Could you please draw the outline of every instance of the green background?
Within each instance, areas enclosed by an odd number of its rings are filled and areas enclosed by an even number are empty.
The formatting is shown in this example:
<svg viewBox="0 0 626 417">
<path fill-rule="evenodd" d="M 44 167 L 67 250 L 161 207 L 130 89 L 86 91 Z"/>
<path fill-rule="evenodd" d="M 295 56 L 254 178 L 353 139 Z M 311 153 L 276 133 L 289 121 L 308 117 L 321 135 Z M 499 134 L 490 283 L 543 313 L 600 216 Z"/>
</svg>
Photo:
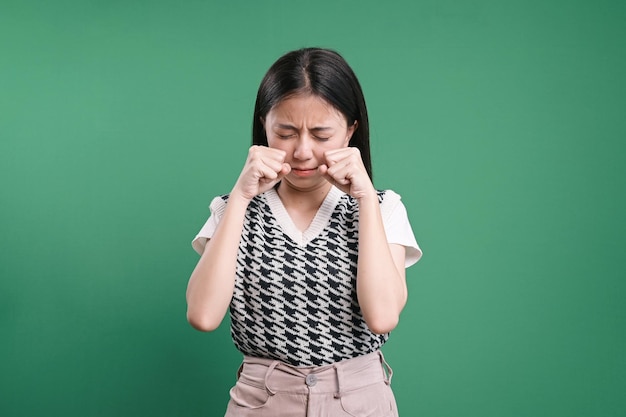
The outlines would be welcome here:
<svg viewBox="0 0 626 417">
<path fill-rule="evenodd" d="M 394 388 L 402 416 L 587 417 L 626 416 L 626 289 L 624 261 L 626 222 L 626 3 L 619 1 L 509 1 L 505 0 L 329 1 L 0 1 L 0 416 L 222 416 L 241 356 L 231 343 L 226 321 L 214 334 L 197 333 L 185 322 L 185 283 L 198 258 L 189 243 L 207 218 L 210 198 L 230 190 L 244 161 L 250 138 L 252 108 L 258 84 L 270 64 L 286 51 L 305 46 L 329 46 L 343 53 L 361 80 L 370 109 L 375 185 L 401 193 L 425 258 L 408 271 L 410 300 L 384 352 L 395 370 Z"/>
</svg>

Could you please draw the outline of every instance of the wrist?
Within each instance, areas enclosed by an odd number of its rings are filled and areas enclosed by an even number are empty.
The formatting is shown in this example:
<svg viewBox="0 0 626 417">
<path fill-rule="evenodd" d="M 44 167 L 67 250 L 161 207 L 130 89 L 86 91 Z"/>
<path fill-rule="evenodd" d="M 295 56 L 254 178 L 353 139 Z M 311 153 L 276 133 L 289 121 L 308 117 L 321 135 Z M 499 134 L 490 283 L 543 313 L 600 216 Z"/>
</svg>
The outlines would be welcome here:
<svg viewBox="0 0 626 417">
<path fill-rule="evenodd" d="M 229 195 L 228 198 L 228 203 L 231 205 L 238 205 L 242 206 L 247 207 L 249 203 L 252 199 L 254 197 L 249 197 L 247 196 L 235 189 L 233 189 Z"/>
<path fill-rule="evenodd" d="M 378 193 L 373 187 L 370 191 L 362 193 L 358 196 L 354 197 L 356 198 L 359 205 L 359 206 L 366 205 L 374 205 L 378 206 L 379 204 Z"/>
</svg>

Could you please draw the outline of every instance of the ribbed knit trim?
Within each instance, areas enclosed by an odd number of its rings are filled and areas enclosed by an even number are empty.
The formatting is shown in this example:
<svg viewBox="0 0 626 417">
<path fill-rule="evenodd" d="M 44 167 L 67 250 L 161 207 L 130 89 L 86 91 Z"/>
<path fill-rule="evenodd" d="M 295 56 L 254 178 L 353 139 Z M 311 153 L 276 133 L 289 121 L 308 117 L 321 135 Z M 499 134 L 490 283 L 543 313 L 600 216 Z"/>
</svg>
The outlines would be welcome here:
<svg viewBox="0 0 626 417">
<path fill-rule="evenodd" d="M 391 214 L 395 211 L 398 204 L 400 203 L 401 199 L 400 195 L 391 190 L 384 190 L 384 198 L 380 206 L 381 214 L 384 222 L 388 221 Z"/>
<path fill-rule="evenodd" d="M 304 231 L 299 230 L 289 215 L 276 190 L 272 188 L 265 193 L 266 200 L 279 225 L 283 228 L 284 233 L 300 246 L 305 246 L 319 235 L 327 225 L 337 204 L 344 193 L 336 187 L 332 186 L 321 205 L 308 228 Z"/>
</svg>

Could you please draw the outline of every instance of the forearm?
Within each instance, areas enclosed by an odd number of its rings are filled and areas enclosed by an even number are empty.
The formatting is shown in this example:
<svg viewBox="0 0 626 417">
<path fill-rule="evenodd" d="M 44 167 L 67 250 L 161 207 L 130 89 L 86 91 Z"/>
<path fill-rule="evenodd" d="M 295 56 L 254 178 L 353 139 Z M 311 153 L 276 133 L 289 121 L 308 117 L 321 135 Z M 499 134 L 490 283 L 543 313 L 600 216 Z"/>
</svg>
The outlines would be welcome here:
<svg viewBox="0 0 626 417">
<path fill-rule="evenodd" d="M 231 195 L 221 220 L 214 234 L 211 238 L 189 280 L 186 297 L 188 306 L 187 313 L 187 319 L 194 328 L 204 331 L 211 331 L 217 328 L 223 319 L 231 300 L 234 290 L 236 266 L 236 259 L 242 231 L 245 213 L 249 200 L 235 197 Z"/>
<path fill-rule="evenodd" d="M 401 255 L 402 260 L 394 259 L 391 248 L 387 241 L 377 196 L 375 194 L 371 197 L 359 199 L 359 249 L 357 279 L 357 296 L 365 321 L 374 333 L 385 333 L 391 331 L 397 324 L 400 313 L 406 303 L 407 293 L 403 261 L 403 255 L 396 254 L 396 258 Z"/>
</svg>

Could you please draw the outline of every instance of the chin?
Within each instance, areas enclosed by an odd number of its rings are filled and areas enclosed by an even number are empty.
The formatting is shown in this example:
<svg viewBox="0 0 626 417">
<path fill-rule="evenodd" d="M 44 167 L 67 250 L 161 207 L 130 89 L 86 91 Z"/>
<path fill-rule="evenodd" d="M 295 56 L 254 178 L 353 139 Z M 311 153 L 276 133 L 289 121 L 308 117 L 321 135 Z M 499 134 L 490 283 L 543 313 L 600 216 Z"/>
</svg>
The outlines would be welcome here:
<svg viewBox="0 0 626 417">
<path fill-rule="evenodd" d="M 309 177 L 305 178 L 297 177 L 293 178 L 293 177 L 288 176 L 284 178 L 284 182 L 291 188 L 302 191 L 306 191 L 319 188 L 329 184 L 325 179 L 318 177 Z"/>
</svg>

